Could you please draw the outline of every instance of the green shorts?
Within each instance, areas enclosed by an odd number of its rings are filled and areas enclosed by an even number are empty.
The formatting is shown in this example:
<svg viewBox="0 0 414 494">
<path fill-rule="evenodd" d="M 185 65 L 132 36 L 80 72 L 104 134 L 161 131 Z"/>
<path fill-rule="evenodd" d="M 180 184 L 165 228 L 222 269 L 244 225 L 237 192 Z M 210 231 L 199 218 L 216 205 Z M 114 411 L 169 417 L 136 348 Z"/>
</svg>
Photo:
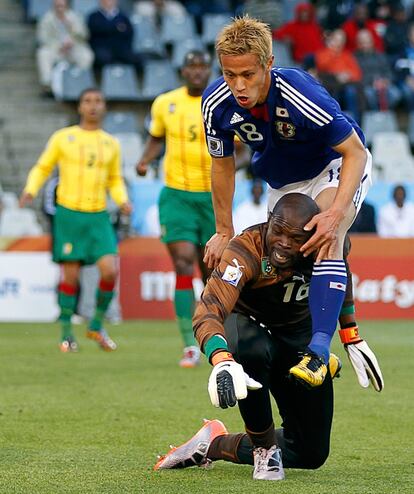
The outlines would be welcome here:
<svg viewBox="0 0 414 494">
<path fill-rule="evenodd" d="M 161 240 L 165 243 L 169 243 L 181 241 L 187 241 L 196 245 L 200 245 L 204 246 L 215 232 L 215 220 L 211 196 L 211 192 L 193 192 L 183 191 L 167 187 L 163 187 L 159 199 L 159 216 L 161 228 Z"/>
<path fill-rule="evenodd" d="M 115 234 L 111 223 L 107 211 L 97 212 L 82 212 L 73 210 L 57 205 L 56 212 L 53 223 L 53 260 L 58 263 L 69 261 L 79 261 L 83 264 L 94 264 L 97 260 L 106 255 L 115 255 L 117 252 L 117 246 Z"/>
</svg>

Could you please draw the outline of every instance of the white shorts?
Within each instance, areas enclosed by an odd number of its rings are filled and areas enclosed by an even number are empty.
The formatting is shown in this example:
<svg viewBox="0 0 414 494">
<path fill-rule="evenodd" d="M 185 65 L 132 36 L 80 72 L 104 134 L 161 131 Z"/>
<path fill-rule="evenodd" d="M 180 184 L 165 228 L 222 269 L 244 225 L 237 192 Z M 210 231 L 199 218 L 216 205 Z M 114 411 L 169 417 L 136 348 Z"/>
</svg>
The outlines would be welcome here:
<svg viewBox="0 0 414 494">
<path fill-rule="evenodd" d="M 314 199 L 324 190 L 332 187 L 338 189 L 340 172 L 342 161 L 341 157 L 331 161 L 323 171 L 317 176 L 311 179 L 286 185 L 278 189 L 269 188 L 268 193 L 268 210 L 272 211 L 277 201 L 286 194 L 295 192 L 307 195 Z M 359 211 L 362 204 L 372 183 L 372 156 L 369 150 L 366 148 L 367 158 L 364 173 L 359 186 L 353 198 L 353 202 L 356 209 L 356 215 Z"/>
</svg>

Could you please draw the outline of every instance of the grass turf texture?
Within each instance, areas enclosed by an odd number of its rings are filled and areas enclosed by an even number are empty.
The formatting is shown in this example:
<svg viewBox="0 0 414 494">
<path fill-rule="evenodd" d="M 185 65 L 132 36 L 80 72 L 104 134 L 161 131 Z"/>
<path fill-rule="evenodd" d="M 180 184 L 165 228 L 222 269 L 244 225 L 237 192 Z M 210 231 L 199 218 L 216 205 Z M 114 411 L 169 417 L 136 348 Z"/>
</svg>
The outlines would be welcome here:
<svg viewBox="0 0 414 494">
<path fill-rule="evenodd" d="M 342 357 L 344 365 L 341 378 L 335 381 L 336 403 L 330 458 L 321 469 L 314 471 L 287 470 L 287 480 L 279 484 L 251 480 L 252 468 L 218 461 L 211 470 L 195 468 L 178 471 L 152 472 L 156 454 L 166 452 L 170 444 L 179 444 L 189 438 L 200 426 L 202 417 L 222 419 L 231 432 L 242 431 L 242 423 L 236 409 L 222 411 L 213 408 L 209 401 L 206 385 L 210 369 L 206 362 L 198 369 L 180 369 L 177 364 L 182 351 L 175 324 L 163 322 L 131 322 L 112 328 L 110 332 L 119 345 L 118 351 L 110 354 L 100 350 L 94 342 L 84 339 L 84 327 L 75 327 L 81 350 L 78 354 L 61 354 L 57 347 L 59 330 L 55 324 L 0 324 L 0 494 L 31 493 L 123 493 L 256 493 L 279 492 L 285 494 L 382 494 L 414 492 L 414 418 L 413 395 L 414 360 L 414 329 L 412 321 L 390 322 L 362 322 L 361 331 L 377 354 L 385 377 L 385 389 L 381 394 L 360 387 L 336 337 L 333 349 Z"/>
</svg>

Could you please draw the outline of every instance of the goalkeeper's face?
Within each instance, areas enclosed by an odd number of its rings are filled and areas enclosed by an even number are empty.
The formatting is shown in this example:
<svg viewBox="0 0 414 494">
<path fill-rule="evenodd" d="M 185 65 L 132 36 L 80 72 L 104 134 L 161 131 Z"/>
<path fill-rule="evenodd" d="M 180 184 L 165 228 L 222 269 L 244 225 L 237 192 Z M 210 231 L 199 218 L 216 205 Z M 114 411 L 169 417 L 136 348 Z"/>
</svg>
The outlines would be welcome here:
<svg viewBox="0 0 414 494">
<path fill-rule="evenodd" d="M 294 214 L 282 214 L 271 215 L 268 224 L 268 229 L 266 235 L 266 247 L 271 264 L 277 268 L 282 269 L 286 269 L 291 268 L 304 258 L 299 250 L 301 246 L 305 243 L 310 236 L 310 233 L 303 230 L 305 223 L 297 218 Z"/>
</svg>

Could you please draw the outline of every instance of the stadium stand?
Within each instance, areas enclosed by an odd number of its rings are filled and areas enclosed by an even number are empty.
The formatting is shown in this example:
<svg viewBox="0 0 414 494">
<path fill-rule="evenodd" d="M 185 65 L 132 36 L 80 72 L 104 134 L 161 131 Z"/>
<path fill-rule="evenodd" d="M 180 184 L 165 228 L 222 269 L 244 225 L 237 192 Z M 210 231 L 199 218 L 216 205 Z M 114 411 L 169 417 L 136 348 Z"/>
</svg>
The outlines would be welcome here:
<svg viewBox="0 0 414 494">
<path fill-rule="evenodd" d="M 179 86 L 179 82 L 177 74 L 170 62 L 164 60 L 162 61 L 150 61 L 145 64 L 144 69 L 142 91 L 142 99 L 150 101 L 163 92 L 171 90 Z"/>
<path fill-rule="evenodd" d="M 172 49 L 172 55 L 171 60 L 173 67 L 177 68 L 181 67 L 185 56 L 189 51 L 194 50 L 204 50 L 204 44 L 200 37 L 196 36 L 195 37 L 186 39 L 186 40 L 174 42 Z"/>
<path fill-rule="evenodd" d="M 385 131 L 389 131 L 393 132 L 398 130 L 398 125 L 396 116 L 395 112 L 391 111 L 367 111 L 363 113 L 362 120 L 362 129 L 365 135 L 367 144 L 370 146 L 372 144 L 373 138 L 376 133 Z"/>
<path fill-rule="evenodd" d="M 231 15 L 229 14 L 204 14 L 202 21 L 202 40 L 204 44 L 213 46 L 217 35 L 224 26 L 230 21 Z"/>
<path fill-rule="evenodd" d="M 194 18 L 188 15 L 186 16 L 164 16 L 162 20 L 161 27 L 161 33 L 160 33 L 162 41 L 166 44 L 172 44 L 177 41 L 181 41 L 190 38 L 194 37 L 196 34 L 196 28 Z"/>
<path fill-rule="evenodd" d="M 373 162 L 374 166 L 378 171 L 379 178 L 386 181 L 399 181 L 414 180 L 414 159 L 411 153 L 409 138 L 404 132 L 378 132 L 373 136 L 372 147 Z"/>
<path fill-rule="evenodd" d="M 161 40 L 157 29 L 152 19 L 144 16 L 135 15 L 131 17 L 131 21 L 134 32 L 133 42 L 132 46 L 134 53 L 152 58 L 167 58 L 167 53 L 164 44 Z"/>
<path fill-rule="evenodd" d="M 54 95 L 56 99 L 69 102 L 77 101 L 81 92 L 87 88 L 96 86 L 96 83 L 94 75 L 91 69 L 87 70 L 83 70 L 78 67 L 72 66 L 68 66 L 64 68 L 61 75 L 61 89 L 57 89 L 57 87 L 52 84 L 52 88 L 54 88 Z"/>
<path fill-rule="evenodd" d="M 134 67 L 131 65 L 119 64 L 105 65 L 102 74 L 102 81 L 101 88 L 108 102 L 109 101 L 137 101 L 140 97 L 140 91 L 136 74 Z"/>
<path fill-rule="evenodd" d="M 111 134 L 134 133 L 138 133 L 138 126 L 135 113 L 133 112 L 123 112 L 109 111 L 106 115 L 104 120 L 103 125 L 104 130 Z"/>
</svg>

